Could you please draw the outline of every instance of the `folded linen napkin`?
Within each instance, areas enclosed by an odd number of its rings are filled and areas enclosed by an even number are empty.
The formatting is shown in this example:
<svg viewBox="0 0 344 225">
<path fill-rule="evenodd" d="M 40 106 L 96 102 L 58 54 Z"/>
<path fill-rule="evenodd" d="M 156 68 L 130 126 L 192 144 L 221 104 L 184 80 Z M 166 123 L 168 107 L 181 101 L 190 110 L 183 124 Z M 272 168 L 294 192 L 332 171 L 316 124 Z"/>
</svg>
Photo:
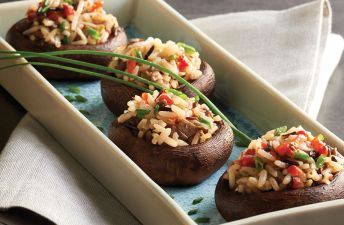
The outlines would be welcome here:
<svg viewBox="0 0 344 225">
<path fill-rule="evenodd" d="M 86 170 L 30 115 L 28 113 L 19 124 L 11 136 L 9 141 L 1 153 L 0 158 L 0 210 L 7 209 L 13 207 L 21 207 L 29 209 L 39 214 L 44 216 L 57 224 L 76 225 L 91 225 L 114 224 L 129 225 L 140 224 L 134 216 L 114 197 Z"/>
<path fill-rule="evenodd" d="M 339 62 L 344 46 L 344 41 L 342 37 L 331 33 L 332 14 L 329 1 L 325 0 L 318 0 L 313 2 L 282 11 L 258 11 L 227 14 L 207 17 L 193 20 L 192 23 L 198 27 L 217 42 L 223 47 L 254 70 L 268 82 L 309 114 L 313 118 L 317 117 L 329 80 Z"/>
<path fill-rule="evenodd" d="M 325 9 L 329 14 L 323 14 L 324 8 L 324 1 L 317 1 L 312 3 L 284 11 L 270 11 L 237 13 L 206 18 L 193 21 L 195 25 L 199 26 L 208 33 L 223 46 L 254 69 L 305 109 L 310 101 L 301 98 L 305 93 L 304 88 L 300 90 L 300 84 L 307 86 L 303 82 L 313 79 L 318 80 L 308 88 L 310 94 L 316 85 L 328 82 L 330 72 L 335 66 L 338 61 L 343 46 L 338 45 L 343 42 L 339 36 L 329 36 L 331 16 L 329 8 Z M 28 114 L 18 126 L 12 135 L 10 141 L 0 155 L 0 208 L 3 209 L 18 206 L 30 209 L 46 217 L 58 224 L 135 224 L 139 222 L 83 168 L 56 141 Z M 325 64 L 331 68 L 318 70 L 320 59 L 326 55 L 335 56 L 331 61 L 332 65 Z M 332 50 L 323 50 L 326 42 L 336 47 L 337 53 Z M 323 70 L 328 72 L 324 75 L 315 73 Z M 297 93 L 303 93 L 300 98 Z M 320 83 L 318 79 L 325 79 Z M 332 38 L 338 41 L 333 43 Z"/>
</svg>

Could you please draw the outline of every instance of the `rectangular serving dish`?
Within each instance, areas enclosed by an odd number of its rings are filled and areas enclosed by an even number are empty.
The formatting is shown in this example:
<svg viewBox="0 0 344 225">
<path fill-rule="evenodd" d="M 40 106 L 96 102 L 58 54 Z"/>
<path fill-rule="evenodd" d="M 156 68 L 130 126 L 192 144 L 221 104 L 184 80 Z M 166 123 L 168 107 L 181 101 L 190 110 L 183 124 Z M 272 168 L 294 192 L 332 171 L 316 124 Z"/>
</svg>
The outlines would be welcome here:
<svg viewBox="0 0 344 225">
<path fill-rule="evenodd" d="M 169 224 L 194 224 L 193 220 L 157 185 L 102 133 L 76 109 L 48 82 L 32 66 L 28 66 L 0 72 L 0 84 L 19 101 L 35 118 L 43 124 L 50 133 L 102 183 L 113 194 L 144 224 L 160 224 L 164 221 Z M 161 0 L 118 0 L 114 1 L 106 1 L 105 7 L 107 11 L 115 15 L 122 26 L 134 25 L 143 35 L 187 42 L 196 47 L 204 59 L 214 68 L 217 75 L 217 95 L 251 121 L 261 130 L 265 131 L 281 125 L 296 125 L 301 124 L 307 129 L 313 132 L 324 134 L 328 143 L 339 148 L 344 150 L 344 142 L 337 137 L 317 122 L 311 119 L 296 106 L 263 80 L 251 70 L 193 26 L 183 17 Z M 273 223 L 286 217 L 297 224 L 297 220 L 305 225 L 308 218 L 320 217 L 325 211 L 327 216 L 344 208 L 344 199 L 311 205 L 265 214 L 227 224 L 260 224 Z M 34 0 L 1 4 L 0 10 L 0 36 L 4 38 L 9 27 L 24 16 L 28 6 L 36 2 Z M 0 40 L 0 49 L 12 49 L 4 40 Z M 301 211 L 303 220 L 299 219 Z"/>
</svg>

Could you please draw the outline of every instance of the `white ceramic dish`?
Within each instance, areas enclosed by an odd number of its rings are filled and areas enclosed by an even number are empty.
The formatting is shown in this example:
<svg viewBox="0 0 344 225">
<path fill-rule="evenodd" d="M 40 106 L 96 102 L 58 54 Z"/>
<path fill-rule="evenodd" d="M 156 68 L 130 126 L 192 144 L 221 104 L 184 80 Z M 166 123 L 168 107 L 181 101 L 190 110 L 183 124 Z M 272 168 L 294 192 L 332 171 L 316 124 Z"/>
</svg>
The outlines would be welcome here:
<svg viewBox="0 0 344 225">
<path fill-rule="evenodd" d="M 33 67 L 29 66 L 24 68 L 15 68 L 0 73 L 0 82 L 11 94 L 65 146 L 80 162 L 144 224 L 173 224 L 195 224 L 185 213 L 168 195 L 145 174 L 105 136 L 56 91 Z M 231 105 L 254 123 L 260 130 L 266 130 L 283 125 L 295 125 L 302 124 L 305 128 L 317 133 L 321 133 L 325 135 L 329 144 L 344 150 L 344 142 L 337 137 L 317 122 L 311 119 L 292 103 L 264 81 L 252 71 L 201 32 L 161 0 L 117 0 L 115 1 L 106 1 L 106 10 L 115 14 L 122 26 L 133 24 L 146 36 L 156 36 L 165 39 L 180 40 L 191 44 L 199 50 L 205 60 L 209 62 L 215 70 L 217 75 L 217 93 Z M 286 217 L 292 218 L 293 224 L 320 224 L 320 220 L 312 220 L 326 212 L 326 218 L 344 207 L 344 200 L 335 201 L 305 206 L 266 214 L 230 223 L 228 224 L 272 224 Z M 0 36 L 4 37 L 9 27 L 24 16 L 27 7 L 34 1 L 24 1 L 2 4 L 0 8 Z M 0 40 L 0 49 L 12 49 L 4 40 Z M 340 222 L 340 216 L 332 216 L 332 223 Z M 299 221 L 300 212 L 303 219 Z M 322 213 L 318 213 L 320 208 Z"/>
</svg>

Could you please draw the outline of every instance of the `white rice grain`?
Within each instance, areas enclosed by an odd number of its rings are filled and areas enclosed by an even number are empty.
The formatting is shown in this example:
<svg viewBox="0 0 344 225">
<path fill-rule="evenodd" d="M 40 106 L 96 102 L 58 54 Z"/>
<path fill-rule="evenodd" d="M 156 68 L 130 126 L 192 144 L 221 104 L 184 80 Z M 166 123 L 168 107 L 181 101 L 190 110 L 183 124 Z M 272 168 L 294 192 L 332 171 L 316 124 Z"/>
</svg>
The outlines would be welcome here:
<svg viewBox="0 0 344 225">
<path fill-rule="evenodd" d="M 257 184 L 258 188 L 264 187 L 262 186 L 266 183 L 267 179 L 267 171 L 264 169 L 260 171 L 258 181 L 258 186 Z"/>
<path fill-rule="evenodd" d="M 121 115 L 117 118 L 118 122 L 118 123 L 122 123 L 126 121 L 135 116 L 135 113 L 133 112 L 128 112 L 126 113 Z"/>
<path fill-rule="evenodd" d="M 262 149 L 258 149 L 257 154 L 262 158 L 264 158 L 270 161 L 275 161 L 275 158 L 269 153 Z"/>
<path fill-rule="evenodd" d="M 276 180 L 277 179 L 272 178 L 274 177 L 269 177 L 269 179 L 267 180 L 269 180 L 271 185 L 274 190 L 275 191 L 279 191 L 279 186 Z"/>
<path fill-rule="evenodd" d="M 290 183 L 291 181 L 291 175 L 289 174 L 287 174 L 284 178 L 282 182 L 285 186 L 286 185 Z"/>
<path fill-rule="evenodd" d="M 274 177 L 277 177 L 278 175 L 277 169 L 276 171 L 271 165 L 267 164 L 265 167 L 265 168 L 268 172 L 270 174 Z"/>
<path fill-rule="evenodd" d="M 23 35 L 28 35 L 36 32 L 42 28 L 39 26 L 34 26 L 28 29 L 23 32 Z"/>
<path fill-rule="evenodd" d="M 287 167 L 287 164 L 279 160 L 275 160 L 274 163 L 275 165 L 283 169 Z"/>
</svg>

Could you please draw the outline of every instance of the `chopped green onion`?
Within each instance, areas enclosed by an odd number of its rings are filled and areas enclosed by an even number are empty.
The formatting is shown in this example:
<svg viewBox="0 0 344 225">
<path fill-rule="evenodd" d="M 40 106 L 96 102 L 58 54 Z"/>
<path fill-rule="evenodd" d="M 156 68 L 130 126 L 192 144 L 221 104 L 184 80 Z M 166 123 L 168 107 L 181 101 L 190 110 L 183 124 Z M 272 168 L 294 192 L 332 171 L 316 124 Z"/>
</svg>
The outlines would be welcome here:
<svg viewBox="0 0 344 225">
<path fill-rule="evenodd" d="M 68 91 L 72 93 L 79 94 L 80 92 L 80 87 L 74 86 L 68 86 Z"/>
<path fill-rule="evenodd" d="M 176 198 L 171 194 L 168 195 L 173 199 Z"/>
<path fill-rule="evenodd" d="M 118 74 L 124 75 L 139 81 L 148 85 L 153 85 L 156 89 L 160 90 L 164 88 L 160 85 L 154 82 L 145 79 L 139 76 L 138 76 L 116 69 L 91 63 L 89 63 L 77 60 L 54 56 L 55 54 L 50 54 L 53 52 L 47 53 L 48 52 L 42 53 L 31 52 L 25 51 L 0 51 L 0 52 L 5 53 L 18 53 L 22 55 L 16 56 L 4 57 L 0 57 L 0 60 L 11 59 L 22 58 L 20 57 L 31 58 L 42 57 L 61 62 L 65 62 L 71 64 L 78 65 L 86 67 L 104 71 L 108 72 L 112 72 Z M 149 89 L 145 89 L 144 91 L 149 93 L 153 93 Z M 13 66 L 5 67 L 1 68 L 4 69 L 9 68 L 15 66 L 14 64 Z M 136 85 L 136 89 L 142 90 L 143 89 Z M 95 76 L 97 75 L 91 75 L 90 73 L 86 72 L 87 75 Z M 95 51 L 96 56 L 98 52 L 99 51 Z M 52 53 L 59 53 L 59 51 L 55 52 Z M 64 68 L 58 67 L 61 69 L 66 69 Z M 109 79 L 113 80 L 111 76 Z M 67 55 L 69 55 L 68 52 L 70 51 L 67 51 Z M 118 82 L 120 82 L 121 83 L 122 82 L 118 80 Z M 56 54 L 56 55 L 60 55 L 61 54 Z M 44 66 L 48 66 L 49 65 L 44 65 Z M 29 63 L 32 64 L 33 66 L 33 63 Z M 104 78 L 103 75 L 102 78 Z M 74 51 L 73 49 L 72 52 Z M 111 55 L 112 57 L 112 52 Z"/>
<path fill-rule="evenodd" d="M 64 35 L 63 40 L 63 44 L 70 44 L 70 40 L 68 36 L 66 35 Z"/>
<path fill-rule="evenodd" d="M 287 130 L 287 126 L 281 126 L 283 127 L 276 128 L 274 134 L 274 136 L 278 136 L 281 135 L 281 134 L 286 132 Z"/>
<path fill-rule="evenodd" d="M 150 113 L 150 110 L 148 109 L 136 109 L 136 117 L 140 119 L 141 119 L 145 118 L 143 117 Z"/>
<path fill-rule="evenodd" d="M 199 102 L 200 98 L 198 95 L 195 95 L 194 98 L 196 102 Z"/>
<path fill-rule="evenodd" d="M 168 57 L 168 61 L 176 60 L 177 58 L 178 57 L 174 54 L 173 54 Z"/>
<path fill-rule="evenodd" d="M 262 160 L 260 160 L 257 156 L 255 159 L 255 166 L 256 170 L 260 171 L 264 168 L 264 164 Z"/>
<path fill-rule="evenodd" d="M 72 5 L 73 3 L 73 1 L 71 0 L 63 0 L 63 2 L 68 3 L 66 4 Z"/>
<path fill-rule="evenodd" d="M 206 119 L 200 116 L 198 119 L 198 121 L 206 125 L 210 128 L 211 128 L 211 125 L 210 121 L 209 121 Z"/>
<path fill-rule="evenodd" d="M 80 112 L 84 115 L 90 115 L 90 114 L 87 110 L 79 109 L 79 113 Z"/>
<path fill-rule="evenodd" d="M 325 161 L 325 157 L 322 155 L 320 155 L 317 160 L 316 163 L 316 168 L 319 169 L 324 165 Z"/>
<path fill-rule="evenodd" d="M 296 153 L 295 151 L 295 159 L 304 160 L 305 160 L 305 161 L 309 159 L 311 157 L 307 154 L 302 152 L 297 151 Z"/>
<path fill-rule="evenodd" d="M 159 110 L 159 106 L 160 107 L 157 103 L 154 108 L 154 114 L 157 114 Z"/>
<path fill-rule="evenodd" d="M 140 51 L 136 49 L 135 48 L 135 53 L 137 58 L 143 59 L 143 57 L 141 51 Z"/>
<path fill-rule="evenodd" d="M 201 197 L 199 197 L 195 199 L 192 201 L 193 206 L 194 205 L 199 204 L 201 202 L 203 202 L 201 201 L 205 198 Z"/>
<path fill-rule="evenodd" d="M 325 139 L 323 135 L 321 133 L 320 135 L 319 133 L 318 138 L 320 141 L 324 141 Z"/>
<path fill-rule="evenodd" d="M 153 94 L 153 91 L 128 81 L 99 73 L 82 69 L 74 68 L 75 67 L 64 66 L 56 64 L 51 63 L 35 62 L 32 62 L 28 63 L 22 63 L 14 64 L 2 67 L 0 67 L 0 71 L 1 70 L 7 69 L 15 67 L 28 65 L 49 67 L 54 68 L 61 69 L 74 72 L 81 73 L 83 74 L 106 79 L 118 82 L 127 86 L 132 87 L 147 93 Z M 61 60 L 59 61 L 67 62 L 65 61 L 69 62 L 70 60 L 57 57 Z M 78 61 L 80 64 L 78 65 L 84 65 L 84 62 Z M 98 65 L 96 65 L 96 68 L 98 68 Z M 74 59 L 70 61 L 73 61 L 74 63 Z M 88 65 L 88 63 L 85 64 Z"/>
<path fill-rule="evenodd" d="M 76 100 L 75 97 L 68 95 L 63 96 L 70 102 L 72 102 Z"/>
<path fill-rule="evenodd" d="M 87 32 L 93 39 L 98 40 L 100 39 L 100 35 L 98 31 L 90 27 L 87 27 L 86 30 Z"/>
<path fill-rule="evenodd" d="M 191 55 L 195 53 L 196 52 L 195 48 L 191 46 L 181 42 L 178 42 L 177 45 L 184 48 L 184 49 L 186 53 Z"/>
<path fill-rule="evenodd" d="M 168 93 L 171 93 L 183 99 L 184 100 L 188 99 L 188 96 L 181 92 L 177 90 L 173 89 L 166 89 L 167 94 Z"/>
<path fill-rule="evenodd" d="M 189 213 L 186 214 L 190 215 L 194 215 L 197 214 L 198 210 L 199 209 L 193 209 L 187 212 Z"/>
<path fill-rule="evenodd" d="M 206 217 L 199 217 L 194 220 L 196 223 L 209 223 L 210 222 L 210 218 Z"/>
<path fill-rule="evenodd" d="M 65 22 L 64 20 L 61 24 L 60 22 L 59 28 L 62 33 L 65 29 Z"/>
<path fill-rule="evenodd" d="M 84 97 L 80 95 L 76 95 L 75 98 L 77 102 L 83 102 L 81 103 L 87 102 L 87 98 Z"/>
<path fill-rule="evenodd" d="M 40 7 L 37 12 L 39 13 L 37 14 L 45 15 L 46 13 L 49 9 L 49 0 L 44 0 L 43 4 L 44 5 Z"/>
</svg>

